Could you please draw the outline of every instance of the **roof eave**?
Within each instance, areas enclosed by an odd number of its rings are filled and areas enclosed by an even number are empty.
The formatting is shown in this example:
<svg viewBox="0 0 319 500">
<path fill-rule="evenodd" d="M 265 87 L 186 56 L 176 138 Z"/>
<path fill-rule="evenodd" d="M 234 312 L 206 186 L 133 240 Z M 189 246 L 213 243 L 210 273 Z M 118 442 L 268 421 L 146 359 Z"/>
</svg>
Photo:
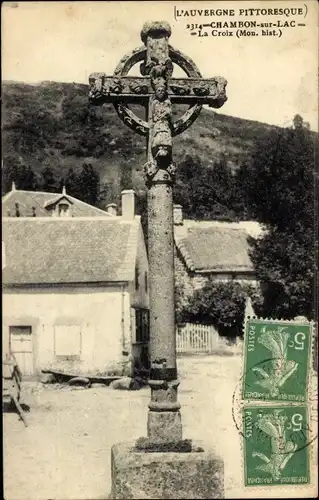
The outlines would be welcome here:
<svg viewBox="0 0 319 500">
<path fill-rule="evenodd" d="M 44 286 L 48 287 L 71 286 L 82 286 L 86 285 L 93 286 L 108 286 L 112 285 L 116 286 L 121 285 L 127 285 L 131 280 L 111 280 L 109 281 L 92 281 L 70 282 L 27 282 L 19 283 L 9 282 L 3 283 L 3 287 L 12 287 L 16 288 L 29 287 L 39 287 Z"/>
<path fill-rule="evenodd" d="M 203 269 L 194 269 L 194 272 L 197 273 L 225 273 L 229 274 L 230 273 L 249 273 L 254 274 L 254 269 L 249 267 L 226 268 L 220 267 L 221 268 L 216 267 L 215 268 Z"/>
</svg>

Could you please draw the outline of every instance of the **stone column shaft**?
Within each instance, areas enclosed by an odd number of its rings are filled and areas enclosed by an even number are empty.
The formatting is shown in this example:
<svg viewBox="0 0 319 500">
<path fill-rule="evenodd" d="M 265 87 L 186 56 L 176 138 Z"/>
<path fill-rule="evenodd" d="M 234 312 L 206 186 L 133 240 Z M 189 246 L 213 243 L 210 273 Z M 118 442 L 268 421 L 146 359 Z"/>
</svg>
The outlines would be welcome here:
<svg viewBox="0 0 319 500">
<path fill-rule="evenodd" d="M 175 325 L 174 316 L 175 312 L 174 297 L 174 251 L 172 185 L 163 181 L 158 181 L 149 187 L 148 194 L 148 237 L 150 280 L 150 351 L 152 364 L 156 361 L 172 374 L 172 378 L 176 377 Z M 157 369 L 153 368 L 151 376 L 155 374 Z"/>
<path fill-rule="evenodd" d="M 169 58 L 168 39 L 170 35 L 170 28 L 164 23 L 154 23 L 149 26 L 145 24 L 141 36 L 147 48 L 146 60 L 140 71 L 150 75 L 155 94 L 150 98 L 148 110 L 149 134 L 148 141 L 147 185 L 148 189 L 148 242 L 150 309 L 150 374 L 151 400 L 149 404 L 148 423 L 148 438 L 152 443 L 180 441 L 182 437 L 180 406 L 177 400 L 177 389 L 178 385 L 176 363 L 174 282 L 174 245 L 173 222 L 173 179 L 171 120 L 171 103 L 167 95 L 167 78 L 172 72 L 172 64 Z"/>
</svg>

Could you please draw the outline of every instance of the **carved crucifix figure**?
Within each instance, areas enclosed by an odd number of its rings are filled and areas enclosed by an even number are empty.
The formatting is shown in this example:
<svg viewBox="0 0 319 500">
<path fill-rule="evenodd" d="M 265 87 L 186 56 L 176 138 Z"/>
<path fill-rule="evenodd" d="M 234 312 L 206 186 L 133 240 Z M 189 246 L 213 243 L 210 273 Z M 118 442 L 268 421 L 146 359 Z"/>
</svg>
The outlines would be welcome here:
<svg viewBox="0 0 319 500">
<path fill-rule="evenodd" d="M 114 75 L 110 77 L 102 73 L 95 73 L 90 76 L 90 100 L 91 104 L 113 103 L 122 121 L 136 132 L 146 137 L 148 142 L 147 161 L 144 169 L 148 194 L 148 244 L 150 295 L 150 355 L 151 369 L 150 374 L 151 400 L 149 404 L 148 423 L 148 438 L 151 443 L 170 443 L 182 440 L 182 429 L 177 392 L 178 382 L 177 378 L 175 336 L 173 205 L 172 191 L 175 174 L 175 168 L 172 158 L 172 137 L 187 129 L 199 115 L 203 104 L 216 108 L 221 107 L 227 99 L 225 92 L 227 82 L 222 76 L 204 80 L 193 61 L 169 45 L 171 29 L 167 22 L 147 22 L 140 33 L 144 45 L 122 59 L 115 70 Z M 179 120 L 173 123 L 172 112 L 172 103 L 190 104 L 189 108 Z M 128 107 L 128 103 L 139 103 L 145 106 L 147 113 L 147 121 L 141 120 Z M 183 69 L 187 78 L 172 78 L 174 63 Z M 127 76 L 130 69 L 140 61 L 141 77 Z"/>
</svg>

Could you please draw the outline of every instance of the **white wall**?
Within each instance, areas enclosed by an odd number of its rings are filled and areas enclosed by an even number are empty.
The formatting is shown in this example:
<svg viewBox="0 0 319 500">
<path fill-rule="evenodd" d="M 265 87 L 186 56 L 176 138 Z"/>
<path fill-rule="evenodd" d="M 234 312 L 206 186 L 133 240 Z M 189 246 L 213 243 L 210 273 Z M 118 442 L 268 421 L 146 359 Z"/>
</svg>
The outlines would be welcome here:
<svg viewBox="0 0 319 500">
<path fill-rule="evenodd" d="M 79 325 L 81 332 L 81 347 L 80 362 L 74 362 L 74 366 L 86 372 L 94 372 L 101 371 L 118 366 L 123 360 L 122 349 L 130 349 L 131 344 L 130 305 L 130 298 L 127 290 L 122 291 L 121 286 L 115 287 L 54 287 L 29 288 L 5 290 L 3 294 L 3 309 L 4 321 L 3 336 L 4 352 L 8 349 L 9 325 L 32 325 L 32 331 L 34 350 L 34 367 L 35 371 L 52 366 L 63 367 L 65 363 L 55 359 L 54 332 L 55 325 Z"/>
</svg>

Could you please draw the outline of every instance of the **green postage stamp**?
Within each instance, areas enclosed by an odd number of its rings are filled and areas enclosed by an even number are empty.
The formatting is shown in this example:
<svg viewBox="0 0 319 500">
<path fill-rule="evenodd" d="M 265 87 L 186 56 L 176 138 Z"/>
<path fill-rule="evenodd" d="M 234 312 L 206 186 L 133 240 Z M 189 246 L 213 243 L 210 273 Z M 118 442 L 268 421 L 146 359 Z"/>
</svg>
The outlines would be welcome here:
<svg viewBox="0 0 319 500">
<path fill-rule="evenodd" d="M 258 319 L 247 319 L 245 326 L 244 353 L 244 370 L 242 388 L 242 399 L 247 400 L 280 401 L 300 403 L 307 401 L 308 380 L 311 361 L 312 339 L 312 324 L 285 321 L 274 321 Z"/>
<path fill-rule="evenodd" d="M 245 486 L 280 485 L 295 485 L 306 484 L 310 482 L 309 431 L 307 405 L 289 406 L 272 405 L 270 406 L 246 406 L 243 411 L 244 447 Z"/>
</svg>

